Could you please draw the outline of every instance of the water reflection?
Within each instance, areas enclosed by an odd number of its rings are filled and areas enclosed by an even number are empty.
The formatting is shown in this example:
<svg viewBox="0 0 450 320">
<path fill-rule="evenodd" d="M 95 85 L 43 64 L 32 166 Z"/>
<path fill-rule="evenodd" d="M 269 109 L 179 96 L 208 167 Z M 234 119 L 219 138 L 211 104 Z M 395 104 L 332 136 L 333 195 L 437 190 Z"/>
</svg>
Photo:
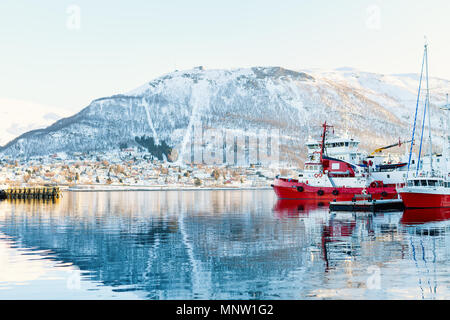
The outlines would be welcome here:
<svg viewBox="0 0 450 320">
<path fill-rule="evenodd" d="M 401 222 L 406 225 L 412 225 L 429 223 L 443 221 L 450 219 L 450 208 L 434 208 L 430 209 L 406 209 L 402 217 Z"/>
<path fill-rule="evenodd" d="M 53 203 L 33 200 L 4 201 L 0 203 L 0 267 L 14 267 L 15 272 L 5 272 L 0 279 L 0 297 L 20 297 L 26 289 L 34 286 L 44 292 L 53 279 L 59 279 L 58 298 L 98 298 L 102 297 L 160 299 L 299 299 L 311 298 L 388 299 L 409 298 L 420 299 L 450 298 L 448 287 L 449 236 L 448 211 L 419 212 L 413 211 L 386 213 L 330 213 L 327 205 L 303 200 L 277 200 L 271 191 L 217 191 L 107 192 L 65 193 L 63 198 Z M 74 289 L 67 286 L 67 271 L 78 270 L 82 286 Z M 380 288 L 370 288 L 367 283 L 371 275 L 369 271 L 375 267 L 380 270 Z M 26 270 L 39 270 L 30 279 Z"/>
</svg>

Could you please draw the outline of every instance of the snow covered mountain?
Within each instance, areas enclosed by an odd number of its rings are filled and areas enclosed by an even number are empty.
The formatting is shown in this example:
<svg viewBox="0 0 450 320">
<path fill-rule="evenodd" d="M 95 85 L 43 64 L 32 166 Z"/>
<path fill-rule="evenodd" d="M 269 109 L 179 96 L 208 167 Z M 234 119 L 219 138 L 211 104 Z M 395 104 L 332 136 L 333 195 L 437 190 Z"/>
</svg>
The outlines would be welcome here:
<svg viewBox="0 0 450 320">
<path fill-rule="evenodd" d="M 282 136 L 280 152 L 283 160 L 304 161 L 304 143 L 310 135 L 316 136 L 320 134 L 320 126 L 325 120 L 335 126 L 336 133 L 347 133 L 361 141 L 361 147 L 368 150 L 410 137 L 417 96 L 418 76 L 414 74 L 398 75 L 385 75 L 363 72 L 348 67 L 331 71 L 315 70 L 289 70 L 279 67 L 259 67 L 228 70 L 205 70 L 202 66 L 190 70 L 173 72 L 153 80 L 130 92 L 94 100 L 91 104 L 73 116 L 59 120 L 47 128 L 35 130 L 25 133 L 10 142 L 0 149 L 1 154 L 15 157 L 51 154 L 58 152 L 77 152 L 102 151 L 138 145 L 140 137 L 152 137 L 157 144 L 164 143 L 178 150 L 179 160 L 189 161 L 187 145 L 191 136 L 192 127 L 200 123 L 205 127 L 221 130 L 232 130 L 246 134 L 262 129 L 280 129 Z M 430 77 L 432 112 L 432 125 L 437 142 L 442 133 L 439 106 L 445 102 L 445 93 L 450 90 L 450 81 Z"/>
</svg>

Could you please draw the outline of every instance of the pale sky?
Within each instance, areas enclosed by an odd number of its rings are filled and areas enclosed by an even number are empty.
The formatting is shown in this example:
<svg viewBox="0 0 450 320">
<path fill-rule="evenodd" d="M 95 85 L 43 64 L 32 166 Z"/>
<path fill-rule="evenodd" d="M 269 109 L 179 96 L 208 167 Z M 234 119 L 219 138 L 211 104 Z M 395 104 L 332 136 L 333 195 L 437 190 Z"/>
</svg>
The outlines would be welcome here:
<svg viewBox="0 0 450 320">
<path fill-rule="evenodd" d="M 381 73 L 419 73 L 425 34 L 428 39 L 430 49 L 429 53 L 430 75 L 450 79 L 450 0 L 391 0 L 325 1 L 277 0 L 230 0 L 224 1 L 202 0 L 131 0 L 127 1 L 85 0 L 40 0 L 1 0 L 0 8 L 0 99 L 18 100 L 77 112 L 93 99 L 129 91 L 156 77 L 175 70 L 189 69 L 201 65 L 207 68 L 230 68 L 260 66 L 280 66 L 293 69 L 353 67 L 365 71 Z"/>
</svg>

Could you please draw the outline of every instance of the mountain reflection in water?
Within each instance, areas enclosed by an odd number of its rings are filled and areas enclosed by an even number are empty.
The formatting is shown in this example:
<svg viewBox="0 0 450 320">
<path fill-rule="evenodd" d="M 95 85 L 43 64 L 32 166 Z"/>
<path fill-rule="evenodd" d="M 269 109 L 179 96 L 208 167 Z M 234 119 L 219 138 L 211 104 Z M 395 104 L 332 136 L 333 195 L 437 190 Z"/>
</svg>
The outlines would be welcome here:
<svg viewBox="0 0 450 320">
<path fill-rule="evenodd" d="M 54 277 L 49 276 L 53 271 L 68 267 L 79 271 L 82 285 L 75 288 L 68 286 L 63 274 L 62 285 L 58 286 L 58 299 L 85 298 L 100 298 L 99 289 L 108 289 L 108 297 L 123 298 L 164 299 L 313 299 L 322 298 L 343 299 L 397 299 L 401 298 L 426 299 L 450 298 L 450 293 L 446 285 L 450 279 L 447 273 L 449 261 L 449 210 L 413 211 L 386 213 L 330 213 L 327 204 L 296 200 L 277 200 L 271 190 L 204 191 L 102 192 L 65 193 L 63 198 L 54 203 L 30 200 L 4 201 L 0 203 L 0 270 L 8 264 L 13 256 L 18 272 L 5 274 L 0 280 L 0 298 L 19 297 L 24 287 L 45 289 Z M 39 261 L 39 273 L 22 281 L 17 281 L 17 276 Z M 369 284 L 375 273 L 379 278 L 379 286 L 374 287 Z"/>
</svg>

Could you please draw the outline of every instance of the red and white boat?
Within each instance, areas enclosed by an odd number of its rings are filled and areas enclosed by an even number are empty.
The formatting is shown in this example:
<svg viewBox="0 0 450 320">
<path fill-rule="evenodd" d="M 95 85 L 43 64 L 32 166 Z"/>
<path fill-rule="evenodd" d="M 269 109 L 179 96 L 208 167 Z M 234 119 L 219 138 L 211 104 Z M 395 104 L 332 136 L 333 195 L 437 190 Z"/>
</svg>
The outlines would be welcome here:
<svg viewBox="0 0 450 320">
<path fill-rule="evenodd" d="M 331 201 L 336 200 L 340 201 L 351 200 L 356 194 L 370 194 L 373 199 L 392 199 L 398 196 L 396 187 L 404 184 L 405 175 L 406 163 L 386 164 L 375 164 L 358 152 L 356 148 L 359 142 L 353 139 L 342 139 L 338 138 L 326 139 L 327 132 L 330 127 L 325 121 L 320 142 L 307 143 L 308 151 L 308 160 L 303 171 L 297 179 L 277 177 L 272 185 L 275 192 L 280 199 L 313 199 L 321 201 Z M 332 154 L 327 151 L 333 149 Z"/>
<path fill-rule="evenodd" d="M 422 177 L 415 177 L 407 180 L 407 185 L 399 189 L 398 191 L 406 208 L 450 208 L 450 182 L 444 180 L 444 178 L 431 176 L 429 177 L 424 176 Z"/>
<path fill-rule="evenodd" d="M 428 83 L 428 51 L 427 44 L 425 44 L 424 53 L 424 64 L 426 68 L 426 98 L 424 108 L 424 114 L 421 137 L 420 139 L 419 158 L 418 164 L 421 164 L 420 159 L 422 148 L 422 141 L 424 133 L 424 126 L 426 114 L 428 117 L 429 139 L 428 145 L 429 147 L 428 157 L 429 155 L 429 171 L 424 171 L 424 165 L 417 167 L 415 175 L 407 181 L 406 185 L 398 190 L 401 197 L 406 208 L 450 208 L 450 182 L 447 162 L 443 169 L 442 176 L 437 175 L 433 163 L 432 153 L 433 155 L 430 108 L 430 97 Z M 446 155 L 443 159 L 448 162 L 448 144 L 450 141 L 450 136 L 448 136 L 448 128 L 446 129 L 447 137 L 444 138 L 443 150 Z M 420 92 L 421 85 L 419 85 L 419 91 L 416 109 L 416 116 L 418 112 Z M 413 129 L 412 143 L 414 143 L 414 136 L 416 124 L 416 118 L 415 119 Z M 447 95 L 447 104 L 442 108 L 449 111 L 448 99 Z M 411 146 L 410 156 L 412 154 L 412 144 Z M 423 69 L 422 65 L 422 73 L 420 79 L 422 79 Z"/>
</svg>

